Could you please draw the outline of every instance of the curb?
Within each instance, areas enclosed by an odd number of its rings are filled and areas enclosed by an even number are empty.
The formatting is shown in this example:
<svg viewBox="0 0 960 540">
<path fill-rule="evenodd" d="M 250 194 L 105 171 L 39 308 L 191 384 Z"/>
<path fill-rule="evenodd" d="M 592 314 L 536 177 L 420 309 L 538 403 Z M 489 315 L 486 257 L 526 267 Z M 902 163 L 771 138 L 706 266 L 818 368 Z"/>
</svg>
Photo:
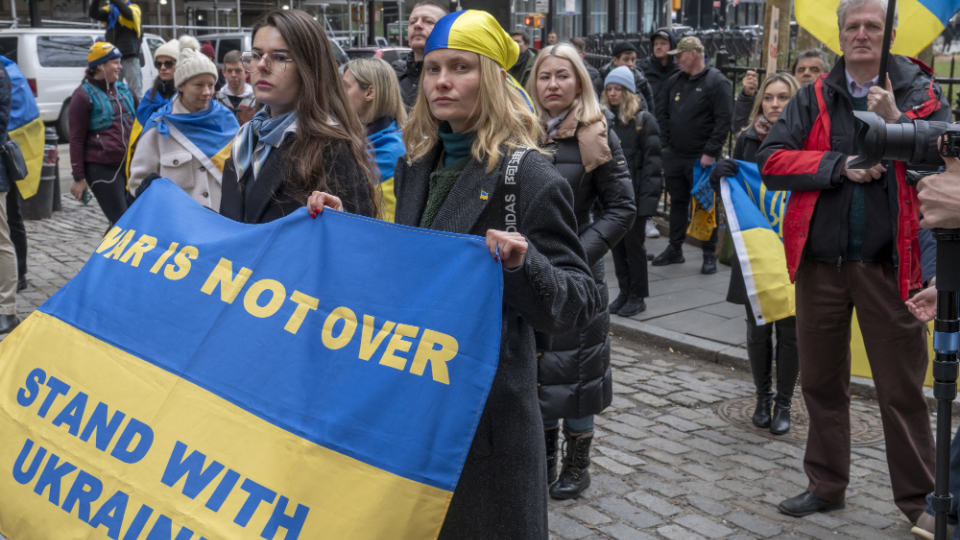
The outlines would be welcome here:
<svg viewBox="0 0 960 540">
<path fill-rule="evenodd" d="M 751 369 L 746 350 L 741 348 L 658 327 L 651 324 L 615 315 L 610 315 L 610 331 L 615 335 L 623 336 L 640 342 L 647 345 L 655 345 L 662 348 L 669 348 L 701 360 L 732 367 L 749 373 Z M 872 379 L 851 376 L 850 394 L 877 401 L 877 391 Z M 937 401 L 933 396 L 933 389 L 924 387 L 924 394 L 931 413 L 937 410 Z M 960 415 L 960 396 L 953 403 L 952 409 L 953 415 Z"/>
</svg>

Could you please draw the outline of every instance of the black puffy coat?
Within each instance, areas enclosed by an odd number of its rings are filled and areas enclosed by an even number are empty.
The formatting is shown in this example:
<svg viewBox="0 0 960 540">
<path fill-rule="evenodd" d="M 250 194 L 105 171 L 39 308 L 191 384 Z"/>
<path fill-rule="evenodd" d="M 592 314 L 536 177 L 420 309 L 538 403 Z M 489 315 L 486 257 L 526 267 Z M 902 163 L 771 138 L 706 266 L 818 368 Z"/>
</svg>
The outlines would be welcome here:
<svg viewBox="0 0 960 540">
<path fill-rule="evenodd" d="M 649 217 L 655 215 L 663 187 L 660 137 L 658 125 L 654 116 L 646 110 L 642 110 L 628 123 L 624 124 L 619 117 L 615 116 L 612 126 L 618 138 L 632 177 L 638 216 Z"/>
<path fill-rule="evenodd" d="M 556 145 L 554 167 L 569 182 L 574 194 L 574 209 L 578 225 L 578 233 L 587 255 L 587 260 L 605 306 L 608 300 L 603 261 L 603 257 L 633 225 L 636 215 L 632 182 L 617 136 L 608 126 L 612 124 L 612 115 L 607 110 L 604 121 L 588 125 L 578 124 L 572 113 L 561 125 L 552 143 Z M 601 412 L 612 402 L 612 375 L 610 366 L 609 314 L 605 307 L 586 327 L 577 332 L 538 336 L 538 381 L 541 410 L 545 419 L 580 418 Z"/>
</svg>

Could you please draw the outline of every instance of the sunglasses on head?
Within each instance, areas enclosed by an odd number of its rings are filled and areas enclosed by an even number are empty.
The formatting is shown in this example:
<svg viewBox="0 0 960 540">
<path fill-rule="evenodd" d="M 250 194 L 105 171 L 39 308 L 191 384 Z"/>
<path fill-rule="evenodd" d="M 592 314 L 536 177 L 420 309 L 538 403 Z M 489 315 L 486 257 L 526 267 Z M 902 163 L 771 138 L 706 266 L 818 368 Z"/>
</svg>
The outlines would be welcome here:
<svg viewBox="0 0 960 540">
<path fill-rule="evenodd" d="M 165 61 L 155 61 L 154 65 L 156 69 L 160 69 L 162 67 L 168 69 L 172 69 L 176 65 L 176 61 L 172 60 L 167 60 Z"/>
</svg>

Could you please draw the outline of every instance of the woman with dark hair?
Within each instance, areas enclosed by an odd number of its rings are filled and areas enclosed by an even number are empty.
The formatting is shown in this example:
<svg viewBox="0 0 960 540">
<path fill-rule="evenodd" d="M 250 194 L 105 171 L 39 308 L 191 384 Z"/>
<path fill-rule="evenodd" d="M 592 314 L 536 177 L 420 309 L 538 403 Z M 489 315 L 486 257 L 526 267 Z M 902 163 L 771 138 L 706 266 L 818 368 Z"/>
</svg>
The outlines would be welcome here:
<svg viewBox="0 0 960 540">
<path fill-rule="evenodd" d="M 421 90 L 403 134 L 408 158 L 399 160 L 395 172 L 397 194 L 396 223 L 438 231 L 485 236 L 490 255 L 499 257 L 503 267 L 503 324 L 498 368 L 438 540 L 547 539 L 546 470 L 542 420 L 537 392 L 536 331 L 553 334 L 585 327 L 603 306 L 578 235 L 571 185 L 554 169 L 548 151 L 538 147 L 539 125 L 524 96 L 506 76 L 506 69 L 516 64 L 520 50 L 490 14 L 476 10 L 453 12 L 439 21 L 426 41 Z M 342 206 L 336 197 L 316 192 L 307 207 L 312 213 Z"/>
<path fill-rule="evenodd" d="M 70 192 L 80 201 L 89 187 L 95 196 L 104 214 L 111 224 L 115 224 L 125 212 L 128 206 L 126 187 L 125 159 L 129 137 L 133 126 L 138 100 L 126 85 L 118 81 L 121 69 L 121 54 L 117 48 L 107 42 L 95 42 L 88 55 L 88 68 L 83 82 L 74 92 L 69 104 L 70 152 L 74 182 Z"/>
<path fill-rule="evenodd" d="M 800 369 L 797 345 L 796 316 L 758 325 L 750 304 L 739 258 L 734 253 L 727 296 L 727 302 L 745 305 L 747 325 L 747 352 L 756 387 L 757 403 L 752 419 L 756 427 L 770 430 L 773 435 L 783 435 L 789 431 L 792 399 Z M 749 118 L 748 127 L 741 132 L 736 142 L 733 159 L 719 159 L 710 176 L 714 191 L 719 193 L 720 178 L 735 176 L 740 168 L 735 160 L 756 163 L 759 147 L 789 101 L 799 91 L 799 84 L 791 74 L 778 73 L 765 78 L 758 91 L 760 99 L 756 100 Z M 776 394 L 773 390 L 773 359 L 776 358 Z"/>
<path fill-rule="evenodd" d="M 222 179 L 221 214 L 243 223 L 264 223 L 286 216 L 306 204 L 312 191 L 323 191 L 340 197 L 347 211 L 371 217 L 379 214 L 379 197 L 374 181 L 375 175 L 367 153 L 365 130 L 349 102 L 328 40 L 320 24 L 311 16 L 299 10 L 274 10 L 263 14 L 252 29 L 252 51 L 242 53 L 243 67 L 250 73 L 255 95 L 261 108 L 250 122 L 244 124 L 234 140 L 231 156 L 226 162 Z"/>
</svg>

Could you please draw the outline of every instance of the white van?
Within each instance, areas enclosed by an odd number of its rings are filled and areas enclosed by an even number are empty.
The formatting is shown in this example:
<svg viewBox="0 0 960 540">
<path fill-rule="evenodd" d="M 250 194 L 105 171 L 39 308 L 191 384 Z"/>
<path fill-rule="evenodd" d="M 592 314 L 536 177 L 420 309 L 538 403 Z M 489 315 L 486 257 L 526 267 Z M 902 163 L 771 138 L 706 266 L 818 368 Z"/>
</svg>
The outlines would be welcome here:
<svg viewBox="0 0 960 540">
<path fill-rule="evenodd" d="M 210 41 L 214 47 L 216 55 L 216 61 L 219 67 L 223 67 L 223 59 L 226 54 L 233 50 L 238 50 L 242 52 L 250 51 L 252 46 L 251 41 L 251 33 L 247 32 L 235 32 L 233 33 L 224 33 L 200 35 L 197 38 L 198 42 L 202 44 L 207 41 Z M 334 56 L 339 65 L 342 65 L 349 61 L 348 57 L 341 46 L 336 41 L 328 39 L 330 44 L 333 49 Z"/>
<path fill-rule="evenodd" d="M 87 64 L 87 55 L 96 38 L 104 35 L 104 30 L 88 29 L 79 30 L 56 28 L 17 28 L 0 30 L 0 54 L 17 63 L 34 92 L 42 119 L 48 126 L 55 125 L 62 140 L 68 139 L 68 109 L 70 97 L 82 81 Z M 153 62 L 152 52 L 166 42 L 159 35 L 144 34 L 142 42 L 142 87 L 144 91 L 152 85 L 157 75 Z"/>
</svg>

